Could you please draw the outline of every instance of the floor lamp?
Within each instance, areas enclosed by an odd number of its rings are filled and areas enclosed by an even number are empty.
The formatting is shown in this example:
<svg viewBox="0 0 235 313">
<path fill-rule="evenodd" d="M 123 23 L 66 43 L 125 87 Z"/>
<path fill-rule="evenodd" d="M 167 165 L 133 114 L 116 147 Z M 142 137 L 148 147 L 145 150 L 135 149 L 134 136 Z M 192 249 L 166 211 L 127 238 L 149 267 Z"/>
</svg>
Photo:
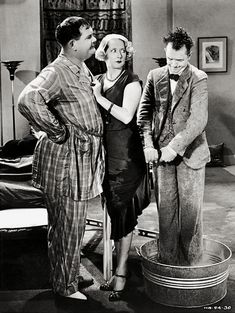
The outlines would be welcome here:
<svg viewBox="0 0 235 313">
<path fill-rule="evenodd" d="M 15 71 L 22 61 L 1 61 L 2 65 L 3 63 L 9 71 L 11 83 L 12 97 L 12 111 L 13 129 L 13 138 L 15 141 L 16 137 L 15 122 L 15 112 L 14 95 L 14 83 Z"/>
</svg>

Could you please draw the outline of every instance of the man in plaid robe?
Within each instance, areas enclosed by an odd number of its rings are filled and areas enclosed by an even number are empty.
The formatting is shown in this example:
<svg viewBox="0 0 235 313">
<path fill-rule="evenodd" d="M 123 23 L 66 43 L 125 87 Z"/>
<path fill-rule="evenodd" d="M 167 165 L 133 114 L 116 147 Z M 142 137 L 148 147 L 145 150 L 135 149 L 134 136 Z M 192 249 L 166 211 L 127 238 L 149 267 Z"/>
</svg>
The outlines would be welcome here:
<svg viewBox="0 0 235 313">
<path fill-rule="evenodd" d="M 104 171 L 104 163 L 102 139 L 103 127 L 101 116 L 92 92 L 92 76 L 84 62 L 95 52 L 95 38 L 91 27 L 85 19 L 73 16 L 66 19 L 57 26 L 55 34 L 57 40 L 61 46 L 61 51 L 58 57 L 53 62 L 43 69 L 39 75 L 30 83 L 26 86 L 19 97 L 18 105 L 20 113 L 28 120 L 37 131 L 44 131 L 35 148 L 33 166 L 33 185 L 43 190 L 48 212 L 48 250 L 51 269 L 51 279 L 53 291 L 59 295 L 86 300 L 86 296 L 79 291 L 83 279 L 79 274 L 80 258 L 80 253 L 85 227 L 88 200 L 97 196 L 102 192 L 102 182 Z"/>
</svg>

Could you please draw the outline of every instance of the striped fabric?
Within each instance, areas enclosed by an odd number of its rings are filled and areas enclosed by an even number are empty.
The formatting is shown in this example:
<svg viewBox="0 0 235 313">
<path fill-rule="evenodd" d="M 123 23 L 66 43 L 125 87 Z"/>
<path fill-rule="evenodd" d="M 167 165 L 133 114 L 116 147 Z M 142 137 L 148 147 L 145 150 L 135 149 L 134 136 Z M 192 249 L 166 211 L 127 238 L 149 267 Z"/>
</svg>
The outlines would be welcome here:
<svg viewBox="0 0 235 313">
<path fill-rule="evenodd" d="M 101 116 L 90 85 L 90 80 L 86 66 L 83 62 L 78 66 L 74 64 L 63 55 L 61 53 L 56 60 L 45 68 L 22 92 L 19 98 L 18 104 L 19 110 L 27 120 L 28 119 L 34 128 L 45 132 L 45 135 L 40 138 L 35 149 L 33 165 L 33 182 L 34 186 L 41 189 L 52 196 L 68 196 L 75 200 L 86 200 L 94 197 L 102 192 L 102 183 L 104 172 L 104 154 L 102 142 L 103 125 Z"/>
<path fill-rule="evenodd" d="M 55 199 L 49 195 L 45 195 L 45 200 L 48 212 L 49 229 L 48 230 L 48 253 L 50 261 L 51 273 L 51 283 L 54 292 L 64 296 L 74 293 L 79 290 L 79 283 L 83 278 L 79 275 L 80 261 L 80 256 L 82 241 L 85 229 L 85 222 L 87 213 L 88 201 L 75 201 L 67 197 L 58 197 Z"/>
</svg>

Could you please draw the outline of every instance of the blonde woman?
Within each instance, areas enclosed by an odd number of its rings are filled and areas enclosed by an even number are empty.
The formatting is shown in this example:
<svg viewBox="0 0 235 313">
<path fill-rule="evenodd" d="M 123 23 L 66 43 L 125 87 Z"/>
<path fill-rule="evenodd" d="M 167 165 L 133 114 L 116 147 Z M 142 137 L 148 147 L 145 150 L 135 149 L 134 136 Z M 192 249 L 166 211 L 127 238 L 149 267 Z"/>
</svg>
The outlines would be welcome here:
<svg viewBox="0 0 235 313">
<path fill-rule="evenodd" d="M 126 61 L 133 56 L 133 48 L 131 42 L 123 36 L 116 34 L 110 34 L 103 38 L 97 50 L 95 55 L 97 59 L 106 63 L 107 71 L 103 74 L 97 76 L 97 81 L 93 88 L 96 99 L 100 106 L 105 127 L 104 134 L 104 143 L 106 151 L 106 172 L 103 187 L 107 208 L 111 221 L 111 239 L 114 240 L 117 257 L 117 264 L 115 273 L 111 280 L 105 284 L 100 286 L 101 290 L 111 291 L 109 298 L 110 301 L 117 301 L 121 299 L 126 282 L 128 272 L 127 265 L 128 256 L 132 240 L 133 231 L 137 223 L 138 216 L 149 203 L 149 196 L 148 183 L 146 179 L 147 170 L 142 146 L 136 122 L 136 114 L 142 91 L 140 79 L 130 71 L 125 69 Z"/>
</svg>

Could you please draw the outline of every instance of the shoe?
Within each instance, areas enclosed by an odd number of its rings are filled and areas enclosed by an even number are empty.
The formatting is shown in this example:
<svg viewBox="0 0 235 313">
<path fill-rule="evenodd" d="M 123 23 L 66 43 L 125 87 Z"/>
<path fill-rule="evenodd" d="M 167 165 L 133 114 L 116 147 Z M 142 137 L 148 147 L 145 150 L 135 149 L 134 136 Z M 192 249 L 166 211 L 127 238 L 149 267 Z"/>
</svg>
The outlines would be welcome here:
<svg viewBox="0 0 235 313">
<path fill-rule="evenodd" d="M 122 300 L 125 287 L 125 284 L 124 287 L 122 290 L 112 290 L 112 291 L 109 296 L 109 301 L 112 302 L 118 301 Z M 127 279 L 127 277 L 128 276 L 124 275 L 115 274 L 116 277 L 119 277 Z"/>
<path fill-rule="evenodd" d="M 66 296 L 66 298 L 70 298 L 80 300 L 87 300 L 87 298 L 84 294 L 79 291 L 76 292 L 68 296 Z"/>
<path fill-rule="evenodd" d="M 100 290 L 103 291 L 113 291 L 113 288 L 112 283 L 114 279 L 115 276 L 119 276 L 118 275 L 114 275 L 114 277 L 113 275 L 109 281 L 106 281 L 106 283 L 100 285 Z M 132 272 L 128 271 L 125 277 L 127 279 L 129 279 L 131 277 L 131 273 Z"/>
<path fill-rule="evenodd" d="M 94 282 L 93 278 L 89 278 L 91 279 L 85 279 L 81 280 L 78 284 L 78 288 L 81 289 L 87 288 L 88 287 L 94 284 Z"/>
<path fill-rule="evenodd" d="M 118 301 L 122 300 L 123 296 L 123 293 L 124 289 L 122 290 L 114 290 L 110 293 L 109 297 L 109 301 L 112 302 Z"/>
<path fill-rule="evenodd" d="M 115 276 L 112 276 L 110 280 L 105 283 L 100 285 L 100 290 L 103 291 L 112 291 L 113 289 L 112 283 L 114 279 Z"/>
</svg>

